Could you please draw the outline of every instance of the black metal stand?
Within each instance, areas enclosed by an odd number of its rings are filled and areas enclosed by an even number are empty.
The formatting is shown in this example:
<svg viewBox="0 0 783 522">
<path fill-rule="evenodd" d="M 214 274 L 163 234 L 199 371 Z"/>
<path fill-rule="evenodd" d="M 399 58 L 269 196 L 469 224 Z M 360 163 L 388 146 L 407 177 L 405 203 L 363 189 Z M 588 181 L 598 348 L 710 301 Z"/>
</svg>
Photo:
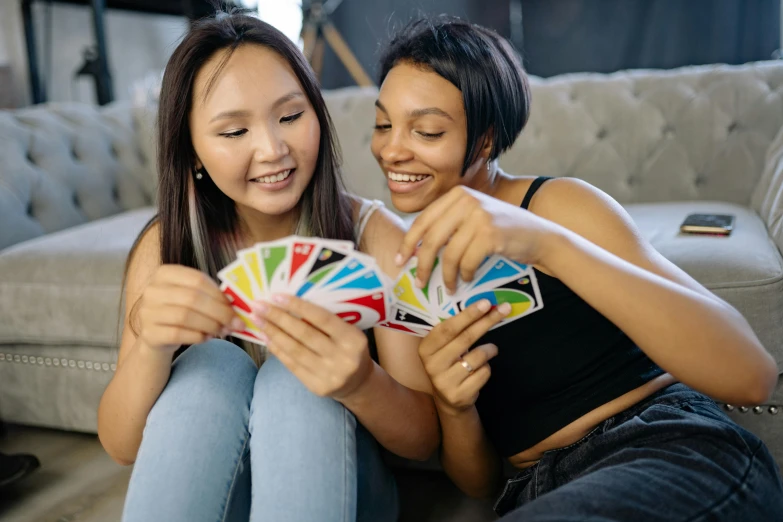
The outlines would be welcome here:
<svg viewBox="0 0 783 522">
<path fill-rule="evenodd" d="M 114 99 L 111 75 L 109 71 L 104 26 L 104 20 L 105 0 L 92 0 L 91 4 L 92 8 L 93 26 L 96 45 L 98 51 L 97 56 L 98 63 L 97 74 L 95 78 L 97 101 L 99 105 L 104 105 L 110 103 Z"/>
<path fill-rule="evenodd" d="M 46 0 L 50 2 L 65 3 L 90 7 L 95 43 L 95 54 L 94 63 L 85 62 L 81 73 L 92 75 L 95 82 L 97 102 L 102 106 L 114 100 L 112 80 L 108 63 L 104 18 L 106 7 L 139 12 L 185 16 L 192 20 L 214 13 L 214 6 L 207 0 Z M 34 20 L 31 6 L 36 0 L 20 0 L 27 50 L 28 66 L 32 101 L 35 104 L 47 102 L 47 92 L 39 72 Z M 223 0 L 220 5 L 233 6 L 235 2 Z"/>
</svg>

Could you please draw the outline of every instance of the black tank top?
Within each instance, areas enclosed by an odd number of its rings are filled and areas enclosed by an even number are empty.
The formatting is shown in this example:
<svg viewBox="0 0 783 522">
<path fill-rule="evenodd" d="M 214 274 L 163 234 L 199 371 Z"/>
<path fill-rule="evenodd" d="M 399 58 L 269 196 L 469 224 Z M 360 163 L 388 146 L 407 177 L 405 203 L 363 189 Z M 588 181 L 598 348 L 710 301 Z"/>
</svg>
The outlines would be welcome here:
<svg viewBox="0 0 783 522">
<path fill-rule="evenodd" d="M 509 457 L 530 447 L 592 410 L 638 387 L 663 373 L 621 330 L 572 291 L 558 279 L 535 270 L 544 306 L 541 310 L 487 333 L 476 344 L 494 343 L 498 348 L 498 355 L 490 361 L 491 377 L 480 393 L 476 406 L 488 437 L 500 454 Z M 549 177 L 540 177 L 533 182 L 520 206 L 526 210 L 534 193 Z"/>
</svg>

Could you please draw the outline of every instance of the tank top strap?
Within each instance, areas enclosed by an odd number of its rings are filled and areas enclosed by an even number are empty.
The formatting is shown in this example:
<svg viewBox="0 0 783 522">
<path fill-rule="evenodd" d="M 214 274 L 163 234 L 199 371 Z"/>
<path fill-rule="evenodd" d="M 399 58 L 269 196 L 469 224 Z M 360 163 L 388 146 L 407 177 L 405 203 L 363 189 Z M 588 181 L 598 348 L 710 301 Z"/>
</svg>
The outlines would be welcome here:
<svg viewBox="0 0 783 522">
<path fill-rule="evenodd" d="M 520 206 L 524 209 L 528 209 L 528 207 L 533 196 L 541 186 L 544 183 L 553 178 L 546 176 L 539 176 L 532 182 Z"/>
</svg>

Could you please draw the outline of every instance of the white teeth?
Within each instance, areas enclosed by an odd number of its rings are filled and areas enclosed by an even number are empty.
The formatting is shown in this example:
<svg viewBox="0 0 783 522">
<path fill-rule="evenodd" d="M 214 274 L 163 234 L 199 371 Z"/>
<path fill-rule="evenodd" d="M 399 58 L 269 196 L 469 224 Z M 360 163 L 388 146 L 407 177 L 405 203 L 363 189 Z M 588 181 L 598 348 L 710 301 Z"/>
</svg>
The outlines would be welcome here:
<svg viewBox="0 0 783 522">
<path fill-rule="evenodd" d="M 420 181 L 430 176 L 427 175 L 416 175 L 404 174 L 388 171 L 389 178 L 393 181 L 398 182 L 415 182 Z"/>
<path fill-rule="evenodd" d="M 291 169 L 290 169 L 275 175 L 266 176 L 254 179 L 252 181 L 260 183 L 273 183 L 281 181 L 287 178 L 291 174 Z"/>
</svg>

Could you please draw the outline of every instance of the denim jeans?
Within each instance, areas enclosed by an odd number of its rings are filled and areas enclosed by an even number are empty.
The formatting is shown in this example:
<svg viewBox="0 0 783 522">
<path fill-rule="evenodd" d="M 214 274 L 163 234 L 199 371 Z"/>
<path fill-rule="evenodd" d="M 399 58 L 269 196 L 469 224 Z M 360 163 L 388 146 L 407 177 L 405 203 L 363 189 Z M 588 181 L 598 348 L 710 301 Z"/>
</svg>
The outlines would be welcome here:
<svg viewBox="0 0 783 522">
<path fill-rule="evenodd" d="M 378 444 L 347 409 L 334 400 L 313 395 L 273 356 L 258 369 L 246 353 L 227 341 L 215 340 L 189 347 L 173 364 L 170 380 L 148 416 L 138 456 L 131 476 L 123 516 L 124 522 L 307 521 L 394 521 L 398 514 L 396 483 L 381 461 Z"/>
<path fill-rule="evenodd" d="M 502 520 L 525 522 L 627 521 L 674 522 L 783 522 L 783 487 L 777 466 L 767 449 L 759 439 L 730 420 L 713 401 L 681 384 L 674 384 L 602 423 L 572 446 L 547 452 L 537 464 L 524 470 L 508 481 L 494 508 L 500 515 L 508 513 Z"/>
</svg>

